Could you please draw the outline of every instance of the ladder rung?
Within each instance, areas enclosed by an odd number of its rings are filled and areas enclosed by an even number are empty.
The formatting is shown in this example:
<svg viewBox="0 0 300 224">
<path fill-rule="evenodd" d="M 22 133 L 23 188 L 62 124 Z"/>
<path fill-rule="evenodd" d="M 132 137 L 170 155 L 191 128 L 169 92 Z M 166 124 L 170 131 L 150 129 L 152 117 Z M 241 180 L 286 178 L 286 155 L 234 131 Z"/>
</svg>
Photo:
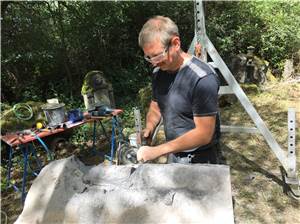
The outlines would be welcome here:
<svg viewBox="0 0 300 224">
<path fill-rule="evenodd" d="M 244 133 L 260 133 L 258 129 L 255 127 L 251 127 L 237 126 L 233 126 L 221 125 L 221 132 L 226 132 L 241 133 L 241 132 Z"/>
<path fill-rule="evenodd" d="M 220 88 L 218 94 L 221 95 L 230 94 L 234 94 L 234 93 L 230 87 L 228 86 L 220 86 Z"/>
</svg>

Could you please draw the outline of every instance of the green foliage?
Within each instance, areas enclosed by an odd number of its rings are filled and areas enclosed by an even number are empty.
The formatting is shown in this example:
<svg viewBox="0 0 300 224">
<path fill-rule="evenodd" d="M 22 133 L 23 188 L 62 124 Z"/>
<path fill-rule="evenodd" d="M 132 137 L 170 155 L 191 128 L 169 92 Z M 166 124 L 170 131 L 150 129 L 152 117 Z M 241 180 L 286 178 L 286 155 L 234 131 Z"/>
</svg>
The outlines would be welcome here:
<svg viewBox="0 0 300 224">
<path fill-rule="evenodd" d="M 207 31 L 209 36 L 227 63 L 231 56 L 240 53 L 245 53 L 248 46 L 255 46 L 256 50 L 256 54 L 270 62 L 272 67 L 279 67 L 285 59 L 289 58 L 295 52 L 300 48 L 300 4 L 294 1 L 246 1 L 241 2 L 206 2 L 206 11 Z"/>
<path fill-rule="evenodd" d="M 11 132 L 25 129 L 29 129 L 36 124 L 37 121 L 46 121 L 43 111 L 41 109 L 41 105 L 44 103 L 40 102 L 29 101 L 25 103 L 27 104 L 31 107 L 33 112 L 33 116 L 31 119 L 27 120 L 22 120 L 17 118 L 11 106 L 7 105 L 6 104 L 4 108 L 0 108 L 2 109 L 1 114 L 1 119 L 0 123 L 1 129 L 1 133 Z"/>
<path fill-rule="evenodd" d="M 2 81 L 1 96 L 2 101 L 11 103 L 22 102 L 30 100 L 41 101 L 54 97 L 63 99 L 66 104 L 70 102 L 75 105 L 81 107 L 82 97 L 80 93 L 85 74 L 92 70 L 101 70 L 113 86 L 117 105 L 124 105 L 134 100 L 139 90 L 148 85 L 152 68 L 146 64 L 143 58 L 143 53 L 137 43 L 138 34 L 145 21 L 153 15 L 163 15 L 171 17 L 178 25 L 181 36 L 183 49 L 187 51 L 194 34 L 194 5 L 192 1 L 82 1 L 54 1 L 30 2 L 22 1 L 20 2 L 9 2 L 3 11 L 2 32 L 2 56 L 1 60 L 2 70 Z M 210 1 L 204 2 L 206 18 L 206 29 L 210 38 L 225 60 L 229 62 L 231 55 L 246 51 L 246 47 L 251 45 L 256 47 L 256 54 L 270 62 L 272 67 L 281 67 L 283 61 L 299 49 L 300 31 L 300 4 L 293 1 L 255 1 L 229 2 Z"/>
<path fill-rule="evenodd" d="M 81 143 L 86 142 L 92 139 L 93 133 L 93 129 L 92 125 L 83 125 L 76 129 L 75 129 L 73 134 L 70 140 L 73 144 L 83 144 Z"/>
<path fill-rule="evenodd" d="M 149 106 L 152 96 L 152 88 L 150 82 L 147 86 L 139 90 L 138 94 L 139 100 L 141 106 L 141 110 L 143 114 L 146 114 L 148 110 Z"/>
<path fill-rule="evenodd" d="M 271 58 L 274 65 L 279 64 L 285 59 L 292 56 L 293 53 L 298 51 L 300 48 L 300 4 L 296 2 L 291 2 L 291 0 L 288 4 L 281 2 L 276 3 L 278 4 L 266 4 L 265 1 L 263 5 L 257 7 L 260 13 L 263 20 L 266 21 L 266 32 L 262 33 L 260 38 L 261 46 L 261 51 L 262 55 L 266 58 Z"/>
<path fill-rule="evenodd" d="M 123 111 L 123 112 L 120 117 L 121 117 L 122 121 L 122 124 L 123 128 L 134 128 L 135 123 L 134 119 L 134 115 L 133 110 L 134 112 L 134 107 L 135 107 L 139 108 L 137 104 L 135 103 L 131 103 L 124 106 Z"/>
<path fill-rule="evenodd" d="M 7 173 L 7 169 L 2 166 L 0 166 L 1 174 L 1 192 L 2 192 L 6 189 L 8 182 L 7 184 L 7 179 L 6 175 L 3 175 Z"/>
</svg>

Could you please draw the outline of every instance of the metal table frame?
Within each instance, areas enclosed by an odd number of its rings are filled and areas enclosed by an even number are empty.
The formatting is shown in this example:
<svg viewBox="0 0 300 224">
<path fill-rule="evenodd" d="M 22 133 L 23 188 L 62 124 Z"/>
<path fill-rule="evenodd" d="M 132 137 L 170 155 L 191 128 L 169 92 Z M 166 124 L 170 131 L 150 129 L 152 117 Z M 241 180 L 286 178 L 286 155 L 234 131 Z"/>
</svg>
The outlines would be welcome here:
<svg viewBox="0 0 300 224">
<path fill-rule="evenodd" d="M 121 110 L 117 110 L 117 112 L 112 114 L 112 116 L 100 117 L 91 117 L 91 119 L 86 120 L 67 125 L 67 128 L 59 128 L 52 131 L 43 132 L 37 133 L 31 133 L 33 134 L 22 138 L 15 133 L 12 133 L 7 135 L 1 136 L 1 140 L 8 146 L 8 163 L 7 184 L 6 188 L 12 186 L 15 191 L 21 192 L 21 202 L 24 203 L 26 196 L 26 185 L 28 173 L 28 167 L 31 168 L 30 165 L 29 156 L 32 155 L 35 159 L 38 166 L 38 171 L 33 171 L 32 169 L 34 175 L 37 176 L 43 165 L 42 165 L 37 156 L 36 150 L 33 143 L 34 141 L 38 141 L 47 154 L 50 160 L 54 160 L 53 159 L 52 153 L 42 139 L 43 138 L 56 134 L 62 133 L 68 129 L 78 127 L 84 124 L 93 122 L 93 147 L 92 149 L 95 153 L 96 131 L 97 122 L 99 122 L 101 126 L 103 132 L 107 139 L 110 143 L 110 156 L 108 156 L 111 165 L 116 151 L 116 144 L 122 140 L 122 129 L 121 124 L 118 118 L 118 114 L 122 112 Z M 21 189 L 14 184 L 11 180 L 11 176 L 12 162 L 14 153 L 22 151 L 23 159 L 23 169 Z M 102 120 L 106 118 L 110 118 L 112 122 L 112 133 L 110 141 L 104 126 L 103 127 Z M 116 133 L 120 133 L 117 139 Z M 67 124 L 68 122 L 64 123 Z"/>
</svg>

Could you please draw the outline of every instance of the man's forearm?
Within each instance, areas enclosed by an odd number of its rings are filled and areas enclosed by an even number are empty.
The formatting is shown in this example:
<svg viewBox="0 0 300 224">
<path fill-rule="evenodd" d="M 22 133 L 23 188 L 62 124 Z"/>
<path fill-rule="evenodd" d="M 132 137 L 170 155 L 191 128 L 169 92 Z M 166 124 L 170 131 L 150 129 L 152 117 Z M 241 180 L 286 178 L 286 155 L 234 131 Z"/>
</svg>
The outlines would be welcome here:
<svg viewBox="0 0 300 224">
<path fill-rule="evenodd" d="M 212 139 L 208 136 L 203 136 L 201 137 L 200 133 L 195 128 L 176 139 L 161 145 L 156 146 L 152 147 L 147 146 L 143 146 L 139 149 L 137 153 L 137 157 L 139 161 L 141 160 L 145 161 L 152 160 L 159 157 L 159 156 L 166 155 L 170 153 L 174 153 L 198 147 L 201 145 L 204 145 L 208 143 Z"/>
<path fill-rule="evenodd" d="M 158 124 L 161 118 L 161 114 L 159 110 L 156 105 L 156 103 L 151 102 L 148 113 L 147 112 L 146 121 L 146 128 L 152 131 L 153 131 Z"/>
<path fill-rule="evenodd" d="M 206 144 L 210 143 L 211 139 L 211 136 L 207 135 L 206 133 L 202 135 L 195 129 L 192 130 L 177 138 L 164 144 L 158 146 L 160 147 L 159 151 L 162 153 L 159 153 L 163 155 L 165 154 L 174 153 L 191 149 L 199 147 Z"/>
<path fill-rule="evenodd" d="M 215 128 L 215 117 L 208 117 L 206 118 L 196 118 L 196 127 L 177 138 L 164 144 L 157 146 L 158 154 L 162 155 L 172 153 L 174 153 L 191 149 L 199 147 L 210 143 L 213 137 L 214 132 Z"/>
<path fill-rule="evenodd" d="M 161 116 L 157 114 L 150 111 L 147 113 L 146 120 L 146 128 L 152 130 L 154 130 L 158 123 L 159 123 Z"/>
</svg>

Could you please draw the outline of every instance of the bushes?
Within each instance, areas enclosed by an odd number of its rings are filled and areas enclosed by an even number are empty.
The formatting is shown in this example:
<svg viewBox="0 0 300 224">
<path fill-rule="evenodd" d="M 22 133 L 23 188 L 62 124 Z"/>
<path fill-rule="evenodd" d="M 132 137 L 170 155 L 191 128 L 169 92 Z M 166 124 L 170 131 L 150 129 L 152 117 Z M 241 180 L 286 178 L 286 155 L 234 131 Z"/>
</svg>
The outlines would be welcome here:
<svg viewBox="0 0 300 224">
<path fill-rule="evenodd" d="M 128 103 L 134 99 L 139 89 L 147 85 L 151 79 L 146 75 L 151 73 L 152 68 L 144 62 L 143 54 L 137 43 L 138 34 L 145 21 L 150 17 L 157 14 L 171 17 L 178 24 L 184 51 L 188 48 L 194 34 L 194 14 L 192 1 L 142 2 L 68 2 L 61 1 L 57 2 L 8 2 L 6 10 L 3 14 L 2 33 L 2 101 L 13 103 L 32 99 L 42 101 L 60 95 L 72 100 L 81 99 L 80 90 L 84 76 L 90 70 L 101 70 L 114 87 L 117 105 Z M 256 47 L 256 54 L 270 62 L 271 67 L 280 68 L 284 60 L 290 56 L 299 49 L 300 33 L 300 4 L 292 1 L 276 1 L 272 2 L 256 1 L 229 2 L 205 1 L 206 29 L 210 38 L 225 61 L 229 62 L 230 56 L 240 53 L 246 53 L 246 48 L 251 45 Z"/>
<path fill-rule="evenodd" d="M 292 1 L 273 1 L 273 3 L 261 1 L 248 1 L 244 2 L 210 2 L 206 3 L 207 31 L 212 41 L 225 60 L 230 58 L 232 54 L 245 53 L 248 46 L 255 46 L 256 50 L 256 54 L 270 62 L 271 66 L 277 68 L 282 66 L 283 61 L 289 57 L 300 48 L 300 4 Z"/>
</svg>

